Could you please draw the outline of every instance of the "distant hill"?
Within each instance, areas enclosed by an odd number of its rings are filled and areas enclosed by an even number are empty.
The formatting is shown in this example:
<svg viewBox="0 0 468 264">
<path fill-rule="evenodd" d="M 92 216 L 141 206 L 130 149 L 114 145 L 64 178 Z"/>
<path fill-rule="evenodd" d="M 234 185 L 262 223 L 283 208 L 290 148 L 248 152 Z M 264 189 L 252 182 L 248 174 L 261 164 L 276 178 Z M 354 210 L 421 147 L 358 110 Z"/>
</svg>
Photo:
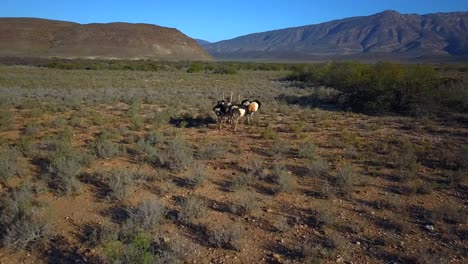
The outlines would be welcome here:
<svg viewBox="0 0 468 264">
<path fill-rule="evenodd" d="M 203 46 L 211 44 L 211 42 L 201 39 L 195 39 L 198 43 L 199 45 L 203 47 Z"/>
<path fill-rule="evenodd" d="M 433 60 L 468 59 L 468 12 L 439 13 L 423 15 L 411 14 L 401 14 L 395 11 L 389 10 L 371 16 L 355 17 L 332 21 L 324 23 L 251 34 L 206 45 L 203 46 L 210 54 L 219 59 L 306 60 L 347 59 L 360 59 L 373 60 L 384 59 Z"/>
<path fill-rule="evenodd" d="M 114 23 L 102 24 L 80 24 L 60 21 L 30 18 L 0 18 L 0 56 L 33 57 L 93 58 L 140 59 L 183 60 L 211 60 L 211 56 L 205 52 L 195 40 L 188 37 L 176 29 L 147 24 Z"/>
</svg>

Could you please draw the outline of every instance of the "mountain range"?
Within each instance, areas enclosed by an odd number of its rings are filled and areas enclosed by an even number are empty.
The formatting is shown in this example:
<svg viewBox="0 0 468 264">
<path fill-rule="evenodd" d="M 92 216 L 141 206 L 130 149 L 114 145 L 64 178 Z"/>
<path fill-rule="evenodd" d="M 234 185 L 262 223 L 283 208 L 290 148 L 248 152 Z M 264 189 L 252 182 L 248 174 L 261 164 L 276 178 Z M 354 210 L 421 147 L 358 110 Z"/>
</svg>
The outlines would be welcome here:
<svg viewBox="0 0 468 264">
<path fill-rule="evenodd" d="M 209 60 L 213 58 L 203 50 L 195 40 L 185 35 L 176 29 L 147 24 L 115 23 L 100 24 L 100 23 L 87 24 L 32 18 L 0 18 L 0 56 L 23 57 L 50 57 L 73 58 L 133 59 L 182 60 Z"/>
<path fill-rule="evenodd" d="M 352 59 L 375 60 L 385 59 L 408 60 L 466 60 L 468 56 L 468 12 L 439 13 L 422 15 L 412 14 L 400 14 L 392 9 L 369 16 L 353 17 L 317 24 L 276 30 L 246 35 L 227 40 L 211 43 L 199 42 L 208 53 L 218 59 L 239 60 L 309 60 Z"/>
</svg>

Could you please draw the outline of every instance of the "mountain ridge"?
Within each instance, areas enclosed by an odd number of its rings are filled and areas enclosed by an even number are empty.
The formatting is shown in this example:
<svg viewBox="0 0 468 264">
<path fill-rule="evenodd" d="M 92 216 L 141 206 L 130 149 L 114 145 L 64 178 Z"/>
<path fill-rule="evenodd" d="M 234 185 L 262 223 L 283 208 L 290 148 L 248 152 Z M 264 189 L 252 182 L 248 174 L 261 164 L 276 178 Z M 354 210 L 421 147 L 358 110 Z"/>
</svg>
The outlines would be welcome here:
<svg viewBox="0 0 468 264">
<path fill-rule="evenodd" d="M 316 59 L 332 59 L 369 57 L 368 54 L 373 54 L 375 58 L 382 57 L 400 59 L 432 58 L 437 59 L 450 59 L 450 57 L 457 57 L 464 58 L 468 53 L 468 12 L 435 13 L 423 15 L 413 14 L 401 14 L 393 10 L 387 10 L 368 16 L 361 16 L 334 20 L 327 22 L 249 34 L 209 44 L 203 46 L 213 57 L 220 59 L 288 59 L 287 53 L 296 55 L 289 59 L 303 58 L 308 61 L 312 56 Z M 379 53 L 386 56 L 378 56 Z"/>
<path fill-rule="evenodd" d="M 174 28 L 170 28 L 144 23 L 131 23 L 121 22 L 81 24 L 73 22 L 35 18 L 0 18 L 0 56 L 33 57 L 91 58 L 112 59 L 150 59 L 173 60 L 212 60 L 211 56 L 204 51 L 196 41 Z"/>
</svg>

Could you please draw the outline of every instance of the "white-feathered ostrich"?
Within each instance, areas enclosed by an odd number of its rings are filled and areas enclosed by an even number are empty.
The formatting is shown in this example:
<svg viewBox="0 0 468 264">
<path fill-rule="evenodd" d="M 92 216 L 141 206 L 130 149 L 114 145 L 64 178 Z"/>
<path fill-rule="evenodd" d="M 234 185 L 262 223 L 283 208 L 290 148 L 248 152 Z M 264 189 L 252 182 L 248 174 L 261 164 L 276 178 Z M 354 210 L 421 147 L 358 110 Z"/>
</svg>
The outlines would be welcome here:
<svg viewBox="0 0 468 264">
<path fill-rule="evenodd" d="M 261 105 L 260 101 L 256 100 L 251 101 L 247 99 L 242 101 L 241 105 L 245 106 L 247 110 L 247 119 L 249 126 L 250 124 L 250 123 L 253 118 L 253 114 L 259 110 L 261 106 Z"/>
</svg>

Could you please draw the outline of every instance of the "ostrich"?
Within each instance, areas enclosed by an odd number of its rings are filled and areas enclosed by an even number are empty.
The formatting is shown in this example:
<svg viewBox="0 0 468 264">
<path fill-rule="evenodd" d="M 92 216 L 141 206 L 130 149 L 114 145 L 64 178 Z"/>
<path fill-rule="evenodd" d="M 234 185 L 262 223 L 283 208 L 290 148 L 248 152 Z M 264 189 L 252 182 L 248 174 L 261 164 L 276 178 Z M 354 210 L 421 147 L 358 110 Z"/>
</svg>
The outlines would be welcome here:
<svg viewBox="0 0 468 264">
<path fill-rule="evenodd" d="M 258 111 L 261 106 L 261 105 L 260 101 L 256 100 L 251 101 L 247 99 L 242 101 L 241 105 L 245 106 L 247 110 L 247 119 L 249 126 L 252 119 L 253 121 L 253 114 Z"/>
<path fill-rule="evenodd" d="M 219 125 L 219 129 L 223 129 L 222 128 L 223 123 L 227 120 L 229 123 L 230 121 L 230 112 L 231 104 L 226 102 L 225 100 L 220 100 L 222 101 L 218 101 L 216 105 L 214 106 L 213 110 L 215 113 L 217 117 L 217 120 Z"/>
</svg>

